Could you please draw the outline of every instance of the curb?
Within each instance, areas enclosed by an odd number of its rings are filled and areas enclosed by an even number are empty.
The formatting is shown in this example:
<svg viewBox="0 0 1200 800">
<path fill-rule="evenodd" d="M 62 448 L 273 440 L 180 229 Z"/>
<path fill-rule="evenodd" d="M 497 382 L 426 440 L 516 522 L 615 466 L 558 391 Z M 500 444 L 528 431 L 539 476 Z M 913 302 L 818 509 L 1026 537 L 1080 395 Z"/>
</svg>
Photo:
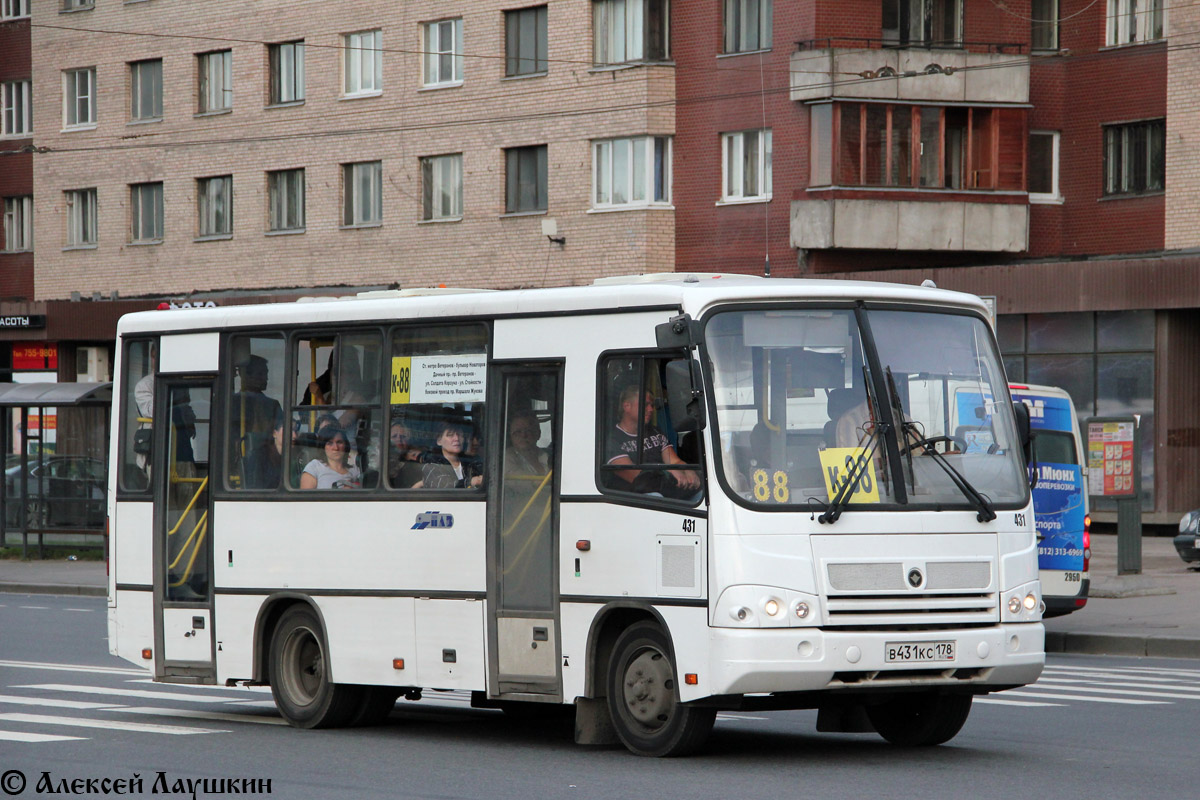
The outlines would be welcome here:
<svg viewBox="0 0 1200 800">
<path fill-rule="evenodd" d="M 76 596 L 94 596 L 103 597 L 107 596 L 107 587 L 97 586 L 7 583 L 0 583 L 0 593 L 37 594 L 69 595 Z"/>
<path fill-rule="evenodd" d="M 1045 649 L 1047 653 L 1058 653 L 1200 659 L 1200 639 L 1112 634 L 1048 632 L 1045 637 Z"/>
</svg>

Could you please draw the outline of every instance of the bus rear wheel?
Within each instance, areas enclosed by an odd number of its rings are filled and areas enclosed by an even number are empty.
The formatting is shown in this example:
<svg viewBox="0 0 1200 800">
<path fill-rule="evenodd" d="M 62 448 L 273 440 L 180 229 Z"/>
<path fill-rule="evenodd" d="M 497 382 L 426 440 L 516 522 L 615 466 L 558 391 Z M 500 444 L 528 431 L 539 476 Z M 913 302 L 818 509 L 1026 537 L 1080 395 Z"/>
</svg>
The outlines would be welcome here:
<svg viewBox="0 0 1200 800">
<path fill-rule="evenodd" d="M 270 654 L 270 676 L 273 698 L 282 717 L 297 728 L 339 727 L 351 722 L 363 705 L 362 687 L 334 684 L 329 679 L 328 648 L 320 621 L 312 608 L 297 604 L 283 613 L 272 639 Z"/>
<path fill-rule="evenodd" d="M 908 747 L 933 746 L 947 742 L 959 732 L 967 720 L 972 704 L 972 696 L 963 694 L 947 694 L 918 693 L 907 695 L 899 695 L 881 704 L 866 707 L 868 718 L 879 734 L 891 744 Z"/>
<path fill-rule="evenodd" d="M 715 720 L 715 709 L 684 705 L 678 699 L 675 667 L 671 660 L 668 637 L 656 623 L 640 622 L 626 629 L 616 641 L 608 675 L 607 699 L 612 720 L 619 738 L 630 751 L 638 755 L 658 757 L 683 755 L 695 751 L 705 742 Z"/>
</svg>

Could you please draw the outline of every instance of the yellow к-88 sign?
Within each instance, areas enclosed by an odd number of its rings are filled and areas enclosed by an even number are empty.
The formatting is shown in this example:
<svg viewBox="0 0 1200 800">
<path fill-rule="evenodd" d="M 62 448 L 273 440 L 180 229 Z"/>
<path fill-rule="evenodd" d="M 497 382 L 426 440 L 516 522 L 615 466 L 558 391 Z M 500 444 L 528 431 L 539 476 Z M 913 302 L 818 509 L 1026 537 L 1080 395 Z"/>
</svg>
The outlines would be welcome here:
<svg viewBox="0 0 1200 800">
<path fill-rule="evenodd" d="M 850 476 L 850 472 L 857 461 L 857 471 L 861 473 L 856 488 L 846 500 L 850 503 L 879 503 L 878 487 L 872 465 L 867 462 L 866 448 L 850 447 L 852 448 L 827 448 L 819 453 L 826 487 L 830 501 L 834 498 Z"/>
</svg>

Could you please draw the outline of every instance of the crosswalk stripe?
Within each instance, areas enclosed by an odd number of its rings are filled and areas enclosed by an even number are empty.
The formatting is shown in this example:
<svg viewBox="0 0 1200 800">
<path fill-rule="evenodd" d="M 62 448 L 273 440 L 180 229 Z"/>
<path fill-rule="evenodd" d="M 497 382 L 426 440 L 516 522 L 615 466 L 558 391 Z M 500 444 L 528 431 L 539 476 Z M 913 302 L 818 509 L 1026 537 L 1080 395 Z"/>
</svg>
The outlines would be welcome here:
<svg viewBox="0 0 1200 800">
<path fill-rule="evenodd" d="M 984 697 L 976 697 L 973 702 L 978 703 L 1013 706 L 1024 707 L 1061 707 L 1065 704 L 1030 701 L 1023 701 L 1000 698 Z"/>
<path fill-rule="evenodd" d="M 1131 674 L 1111 674 L 1091 672 L 1079 672 L 1077 673 L 1044 673 L 1041 679 L 1051 679 L 1062 680 L 1073 679 L 1112 682 L 1117 683 L 1135 681 L 1151 682 L 1156 685 L 1163 685 L 1176 686 L 1181 685 L 1181 681 L 1176 678 L 1147 676 L 1142 676 Z M 1185 686 L 1187 682 L 1182 682 Z"/>
<path fill-rule="evenodd" d="M 1102 685 L 1127 689 L 1141 689 L 1166 690 L 1178 692 L 1180 697 L 1194 699 L 1200 699 L 1200 687 L 1194 688 L 1171 683 L 1151 683 L 1135 681 L 1116 680 L 1104 681 Z M 1064 684 L 1072 686 L 1087 684 L 1101 683 L 1101 681 L 1094 680 L 1041 677 L 1036 685 L 1040 686 L 1044 684 Z"/>
<path fill-rule="evenodd" d="M 192 709 L 175 709 L 148 707 L 117 707 L 109 710 L 133 714 L 158 716 L 179 717 L 217 721 L 240 722 L 257 724 L 288 725 L 286 721 L 278 717 L 265 716 L 253 713 L 240 714 L 228 712 L 209 712 Z"/>
<path fill-rule="evenodd" d="M 88 710 L 102 708 L 111 708 L 115 704 L 109 703 L 96 703 L 48 698 L 15 696 L 9 695 L 0 695 L 0 704 L 32 705 L 50 707 Z"/>
<path fill-rule="evenodd" d="M 1007 696 L 1036 697 L 1056 700 L 1074 700 L 1107 703 L 1134 705 L 1169 704 L 1165 701 L 1145 700 L 1125 698 L 1116 698 L 1040 692 L 1030 692 L 1022 690 L 1012 690 L 1004 692 Z"/>
<path fill-rule="evenodd" d="M 42 684 L 15 686 L 11 688 L 29 689 L 87 694 L 109 695 L 119 697 L 134 697 L 158 700 L 167 700 L 198 703 L 231 702 L 241 699 L 227 695 L 205 694 L 186 694 L 179 692 L 162 692 L 156 691 L 100 687 L 81 685 Z"/>
<path fill-rule="evenodd" d="M 1200 680 L 1200 670 L 1189 670 L 1173 668 L 1151 667 L 1109 667 L 1087 666 L 1048 666 L 1044 670 L 1050 672 L 1089 672 L 1126 674 L 1131 673 L 1151 673 L 1165 675 L 1172 675 Z"/>
<path fill-rule="evenodd" d="M 104 667 L 84 665 L 63 664 L 6 660 L 0 660 L 0 667 L 21 668 L 30 668 L 42 670 L 65 671 L 121 675 L 131 675 L 144 676 L 148 674 L 145 669 Z"/>
<path fill-rule="evenodd" d="M 33 742 L 45 742 L 58 741 L 81 740 L 87 737 L 42 734 L 14 731 L 0 731 L 0 741 Z"/>
<path fill-rule="evenodd" d="M 210 729 L 185 727 L 146 723 L 135 723 L 113 720 L 16 713 L 0 713 L 0 721 L 57 725 L 67 727 L 97 728 L 109 730 L 122 730 L 173 735 L 183 735 L 213 733 L 224 733 L 229 731 Z"/>
<path fill-rule="evenodd" d="M 1072 691 L 1102 694 L 1109 694 L 1133 696 L 1152 698 L 1160 698 L 1198 700 L 1200 697 L 1190 694 L 1156 691 L 1152 692 L 1128 689 L 1113 688 L 1090 686 L 1072 685 L 1068 688 Z M 1040 682 L 1033 688 L 1044 688 L 1048 690 L 1058 690 L 1058 686 L 1050 686 L 1042 687 Z"/>
</svg>

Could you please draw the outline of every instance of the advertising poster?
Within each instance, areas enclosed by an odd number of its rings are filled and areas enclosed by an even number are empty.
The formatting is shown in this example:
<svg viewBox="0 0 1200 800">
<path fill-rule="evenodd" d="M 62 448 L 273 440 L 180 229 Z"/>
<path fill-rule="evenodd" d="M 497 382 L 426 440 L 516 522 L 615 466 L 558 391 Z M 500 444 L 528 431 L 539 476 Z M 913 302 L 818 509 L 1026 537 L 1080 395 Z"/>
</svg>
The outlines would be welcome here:
<svg viewBox="0 0 1200 800">
<path fill-rule="evenodd" d="M 1084 508 L 1081 466 L 1040 462 L 1038 466 L 1038 482 L 1033 492 L 1036 530 L 1039 536 L 1039 565 L 1041 569 L 1073 571 L 1083 570 L 1083 556 Z"/>
<path fill-rule="evenodd" d="M 1133 422 L 1089 422 L 1087 436 L 1087 455 L 1090 491 L 1095 495 L 1110 496 L 1130 496 L 1134 494 L 1134 437 L 1135 427 Z"/>
</svg>

